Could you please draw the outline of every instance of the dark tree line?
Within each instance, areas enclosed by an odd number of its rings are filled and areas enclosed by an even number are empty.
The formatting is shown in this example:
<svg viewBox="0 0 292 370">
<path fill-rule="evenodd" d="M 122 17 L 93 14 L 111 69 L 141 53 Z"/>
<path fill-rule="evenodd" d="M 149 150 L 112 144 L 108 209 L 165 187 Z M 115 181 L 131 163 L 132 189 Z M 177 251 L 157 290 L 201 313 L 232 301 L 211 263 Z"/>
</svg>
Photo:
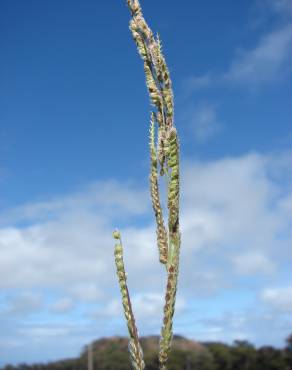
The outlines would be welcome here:
<svg viewBox="0 0 292 370">
<path fill-rule="evenodd" d="M 218 342 L 212 342 L 198 343 L 191 341 L 179 336 L 175 336 L 169 362 L 168 370 L 292 370 L 292 334 L 287 338 L 285 348 L 279 349 L 269 346 L 264 346 L 256 349 L 252 344 L 246 341 L 235 341 L 232 346 Z M 119 337 L 112 339 L 101 339 L 94 342 L 93 347 L 94 370 L 131 370 L 127 348 L 127 339 Z M 15 366 L 7 365 L 0 370 L 87 370 L 87 348 L 85 348 L 79 358 L 46 364 L 36 364 L 32 365 L 22 364 Z M 158 370 L 158 356 L 157 351 L 158 337 L 149 337 L 141 339 L 146 365 L 146 370 Z"/>
</svg>

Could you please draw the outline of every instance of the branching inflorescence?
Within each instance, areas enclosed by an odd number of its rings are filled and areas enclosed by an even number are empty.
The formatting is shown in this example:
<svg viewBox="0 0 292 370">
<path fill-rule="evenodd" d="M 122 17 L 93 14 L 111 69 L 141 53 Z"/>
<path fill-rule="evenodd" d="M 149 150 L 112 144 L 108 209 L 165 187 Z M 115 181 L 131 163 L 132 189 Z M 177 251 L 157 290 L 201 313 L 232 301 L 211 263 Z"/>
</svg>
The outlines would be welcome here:
<svg viewBox="0 0 292 370">
<path fill-rule="evenodd" d="M 173 333 L 172 329 L 173 317 L 175 306 L 178 272 L 179 268 L 180 237 L 179 224 L 179 142 L 173 116 L 174 110 L 172 86 L 168 68 L 165 61 L 159 36 L 155 37 L 144 19 L 139 0 L 126 0 L 131 13 L 130 29 L 137 46 L 140 55 L 143 60 L 147 86 L 151 102 L 154 108 L 151 114 L 150 125 L 150 188 L 152 203 L 156 221 L 156 229 L 159 260 L 165 266 L 167 274 L 167 280 L 164 309 L 164 314 L 159 345 L 159 370 L 166 370 L 167 362 L 170 350 Z M 144 369 L 143 355 L 139 340 L 126 281 L 126 275 L 123 260 L 123 250 L 119 231 L 115 231 L 113 235 L 117 242 L 115 246 L 115 259 L 122 297 L 124 311 L 130 336 L 129 349 L 133 368 L 139 370 Z M 168 224 L 165 223 L 161 203 L 158 176 L 166 177 L 167 191 Z"/>
</svg>

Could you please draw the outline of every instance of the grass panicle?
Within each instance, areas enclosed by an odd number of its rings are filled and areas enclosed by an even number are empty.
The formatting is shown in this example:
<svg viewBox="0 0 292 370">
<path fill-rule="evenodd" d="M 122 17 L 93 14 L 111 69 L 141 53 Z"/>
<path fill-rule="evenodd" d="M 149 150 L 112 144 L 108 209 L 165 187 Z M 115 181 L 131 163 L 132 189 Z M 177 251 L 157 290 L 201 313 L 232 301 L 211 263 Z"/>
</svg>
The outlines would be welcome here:
<svg viewBox="0 0 292 370">
<path fill-rule="evenodd" d="M 139 53 L 143 61 L 147 89 L 153 109 L 150 121 L 150 174 L 149 178 L 150 184 L 150 191 L 156 223 L 157 244 L 159 255 L 159 261 L 165 266 L 167 277 L 163 320 L 159 345 L 159 370 L 167 370 L 167 363 L 171 347 L 173 332 L 173 318 L 175 307 L 178 274 L 179 270 L 179 256 L 181 241 L 179 226 L 180 170 L 179 172 L 179 141 L 176 129 L 174 125 L 174 106 L 172 85 L 168 68 L 162 52 L 162 45 L 159 36 L 155 37 L 145 20 L 138 0 L 126 0 L 131 13 L 130 28 Z M 129 349 L 132 362 L 134 369 L 143 369 L 144 365 L 142 349 L 139 343 L 139 339 L 126 282 L 126 277 L 123 260 L 123 251 L 119 232 L 114 232 L 114 236 L 118 241 L 115 248 L 115 259 L 122 296 L 123 305 L 130 336 Z M 168 223 L 165 223 L 160 198 L 159 177 L 166 177 L 167 193 Z"/>
</svg>

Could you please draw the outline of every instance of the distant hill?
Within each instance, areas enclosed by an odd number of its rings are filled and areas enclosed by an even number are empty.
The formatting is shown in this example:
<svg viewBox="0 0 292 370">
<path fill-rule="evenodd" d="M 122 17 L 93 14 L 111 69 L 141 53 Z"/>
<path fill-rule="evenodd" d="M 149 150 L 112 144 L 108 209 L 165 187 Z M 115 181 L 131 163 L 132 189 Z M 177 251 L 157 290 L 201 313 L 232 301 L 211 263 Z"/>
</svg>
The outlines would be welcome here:
<svg viewBox="0 0 292 370">
<path fill-rule="evenodd" d="M 256 349 L 251 343 L 244 341 L 235 341 L 232 346 L 217 342 L 200 343 L 192 340 L 187 339 L 181 336 L 175 335 L 173 339 L 171 354 L 170 354 L 168 370 L 292 370 L 292 350 L 289 346 L 282 350 L 267 346 Z M 92 347 L 94 370 L 131 370 L 132 368 L 129 360 L 128 347 L 128 338 L 116 336 L 112 337 L 102 338 L 93 342 Z M 78 358 L 59 361 L 47 364 L 34 364 L 32 365 L 22 364 L 15 366 L 8 365 L 0 370 L 88 370 L 87 364 L 88 360 L 88 348 L 86 345 Z M 146 363 L 146 370 L 158 370 L 158 352 L 159 336 L 148 336 L 140 339 L 144 354 L 144 358 Z"/>
<path fill-rule="evenodd" d="M 128 338 L 115 336 L 116 337 L 102 338 L 93 342 L 93 356 L 96 369 L 112 369 L 127 370 L 132 368 L 129 360 L 128 347 Z M 192 357 L 205 357 L 210 356 L 208 349 L 200 343 L 175 335 L 173 339 L 172 350 L 170 362 L 175 363 L 179 361 L 180 365 L 183 358 L 186 361 L 190 361 Z M 149 336 L 140 338 L 140 342 L 144 353 L 144 358 L 147 365 L 147 369 L 158 369 L 158 358 L 159 336 Z M 87 349 L 85 347 L 81 355 L 82 364 L 86 364 L 88 356 Z M 181 367 L 172 367 L 175 369 L 181 369 Z"/>
</svg>

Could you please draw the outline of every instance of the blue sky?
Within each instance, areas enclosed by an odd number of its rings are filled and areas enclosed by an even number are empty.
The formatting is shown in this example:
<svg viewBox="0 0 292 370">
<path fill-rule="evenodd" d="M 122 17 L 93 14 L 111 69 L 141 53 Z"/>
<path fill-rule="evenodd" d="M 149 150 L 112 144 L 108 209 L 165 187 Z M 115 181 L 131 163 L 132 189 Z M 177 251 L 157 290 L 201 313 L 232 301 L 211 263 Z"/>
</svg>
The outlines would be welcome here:
<svg viewBox="0 0 292 370">
<path fill-rule="evenodd" d="M 141 335 L 159 334 L 161 321 L 165 275 L 158 261 L 153 218 L 148 189 L 148 132 L 150 107 L 142 67 L 128 28 L 129 13 L 124 1 L 68 1 L 2 0 L 0 6 L 0 273 L 0 363 L 45 361 L 78 355 L 84 344 L 100 336 L 127 335 L 115 272 L 111 231 L 117 226 L 121 229 L 125 246 L 125 257 L 131 293 Z M 292 154 L 291 105 L 292 87 L 292 0 L 208 1 L 185 1 L 183 6 L 175 2 L 147 0 L 142 2 L 145 17 L 154 31 L 160 34 L 173 82 L 176 109 L 175 118 L 181 141 L 182 175 L 182 247 L 179 286 L 174 329 L 176 333 L 198 340 L 222 340 L 230 343 L 235 339 L 248 339 L 258 346 L 266 344 L 282 346 L 292 326 L 292 275 L 290 271 L 292 232 Z"/>
</svg>

